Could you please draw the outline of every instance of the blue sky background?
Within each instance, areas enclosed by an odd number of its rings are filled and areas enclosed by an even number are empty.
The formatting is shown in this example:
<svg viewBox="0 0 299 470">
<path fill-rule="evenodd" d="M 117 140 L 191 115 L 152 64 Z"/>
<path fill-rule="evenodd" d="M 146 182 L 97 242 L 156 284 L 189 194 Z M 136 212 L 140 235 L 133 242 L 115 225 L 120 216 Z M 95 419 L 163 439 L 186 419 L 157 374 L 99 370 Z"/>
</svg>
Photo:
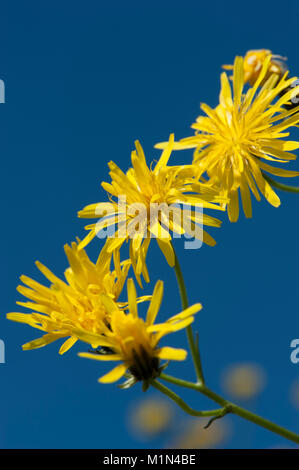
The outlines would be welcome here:
<svg viewBox="0 0 299 470">
<path fill-rule="evenodd" d="M 23 352 L 20 345 L 38 336 L 38 332 L 26 326 L 7 321 L 4 314 L 16 310 L 15 301 L 21 297 L 15 291 L 19 276 L 23 273 L 42 281 L 33 263 L 37 258 L 62 277 L 66 264 L 62 245 L 84 234 L 84 221 L 76 218 L 76 212 L 86 204 L 106 199 L 99 182 L 108 179 L 107 162 L 112 159 L 127 170 L 134 139 L 141 139 L 149 162 L 158 155 L 152 146 L 174 132 L 178 139 L 190 133 L 189 126 L 199 113 L 199 104 L 203 101 L 215 106 L 218 98 L 221 63 L 232 63 L 234 56 L 255 48 L 268 48 L 276 53 L 288 56 L 290 69 L 294 75 L 299 74 L 298 39 L 299 6 L 297 1 L 286 1 L 278 8 L 273 1 L 230 2 L 166 1 L 137 2 L 55 1 L 7 2 L 1 6 L 0 27 L 0 77 L 6 84 L 6 103 L 0 106 L 1 137 L 0 141 L 2 221 L 1 240 L 1 303 L 0 336 L 6 345 L 6 364 L 0 364 L 0 448 L 112 448 L 162 447 L 166 441 L 161 438 L 146 443 L 129 432 L 126 425 L 127 410 L 142 393 L 139 385 L 128 391 L 121 391 L 115 386 L 98 385 L 96 379 L 110 366 L 77 358 L 76 352 L 87 348 L 82 344 L 60 357 L 57 342 L 40 350 Z M 188 287 L 190 302 L 202 302 L 204 308 L 196 320 L 206 377 L 209 385 L 219 392 L 221 372 L 231 363 L 246 361 L 258 362 L 268 375 L 267 387 L 256 402 L 248 405 L 253 410 L 299 433 L 299 416 L 289 400 L 289 387 L 299 376 L 299 366 L 290 362 L 290 340 L 299 337 L 298 304 L 298 215 L 299 197 L 281 192 L 282 205 L 278 210 L 265 203 L 254 203 L 254 218 L 246 221 L 243 214 L 237 224 L 230 224 L 223 214 L 223 228 L 210 231 L 219 243 L 213 248 L 205 246 L 196 252 L 183 250 L 183 243 L 177 240 L 176 245 Z M 229 417 L 233 432 L 223 446 L 249 448 L 288 445 L 283 439 L 234 417 Z M 178 312 L 180 307 L 174 276 L 152 243 L 148 258 L 152 284 L 144 289 L 147 294 L 159 277 L 166 281 L 166 292 L 160 315 L 160 320 Z M 190 390 L 183 395 L 195 408 L 215 406 Z M 169 372 L 192 379 L 193 371 L 189 362 L 169 367 Z M 174 153 L 172 162 L 190 162 L 191 153 Z M 184 333 L 169 338 L 171 344 L 185 346 Z M 101 244 L 95 242 L 87 250 L 94 258 Z"/>
</svg>

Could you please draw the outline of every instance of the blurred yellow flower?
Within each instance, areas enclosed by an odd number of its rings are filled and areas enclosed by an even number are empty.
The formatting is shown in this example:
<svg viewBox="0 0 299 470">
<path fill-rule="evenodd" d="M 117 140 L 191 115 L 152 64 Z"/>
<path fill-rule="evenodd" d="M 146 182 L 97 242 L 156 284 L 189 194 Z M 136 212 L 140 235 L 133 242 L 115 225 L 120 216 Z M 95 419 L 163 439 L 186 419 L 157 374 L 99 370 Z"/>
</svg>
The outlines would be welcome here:
<svg viewBox="0 0 299 470">
<path fill-rule="evenodd" d="M 296 379 L 292 384 L 290 390 L 290 399 L 293 406 L 298 410 L 299 410 L 299 379 Z"/>
<path fill-rule="evenodd" d="M 279 55 L 272 54 L 271 50 L 263 49 L 258 50 L 249 50 L 244 57 L 244 83 L 249 82 L 252 87 L 258 78 L 261 71 L 263 65 L 266 59 L 270 58 L 268 68 L 265 75 L 264 80 L 266 80 L 274 73 L 282 77 L 287 70 L 286 63 L 285 65 L 286 58 Z M 234 66 L 232 65 L 223 65 L 223 68 L 227 70 L 233 70 Z"/>
<path fill-rule="evenodd" d="M 258 364 L 248 363 L 242 363 L 229 367 L 222 376 L 223 388 L 232 396 L 238 399 L 247 400 L 255 397 L 263 390 L 266 380 L 265 372 Z"/>
<path fill-rule="evenodd" d="M 20 278 L 24 285 L 19 285 L 17 289 L 22 295 L 28 298 L 30 302 L 17 302 L 17 304 L 33 311 L 29 313 L 12 312 L 7 314 L 7 318 L 14 321 L 24 323 L 48 333 L 41 337 L 23 345 L 24 350 L 42 347 L 58 339 L 69 337 L 63 344 L 59 351 L 61 355 L 72 347 L 77 340 L 74 330 L 79 329 L 94 334 L 103 332 L 103 324 L 109 325 L 110 318 L 101 299 L 100 294 L 105 293 L 117 301 L 121 292 L 131 264 L 129 259 L 121 263 L 116 252 L 115 256 L 115 270 L 110 272 L 111 256 L 102 250 L 96 263 L 92 263 L 84 250 L 79 250 L 75 242 L 71 246 L 65 245 L 64 249 L 69 262 L 70 267 L 65 270 L 65 281 L 61 280 L 40 262 L 36 262 L 37 267 L 51 283 L 50 287 L 46 287 L 24 275 Z M 144 297 L 139 300 L 148 300 L 148 297 Z"/>
<path fill-rule="evenodd" d="M 299 93 L 299 85 L 286 92 L 296 78 L 287 79 L 286 75 L 279 80 L 278 74 L 272 74 L 264 84 L 257 95 L 257 90 L 265 79 L 272 56 L 268 56 L 263 63 L 260 73 L 253 87 L 243 94 L 244 80 L 244 62 L 242 57 L 236 57 L 234 65 L 233 80 L 233 93 L 226 73 L 221 74 L 221 84 L 220 103 L 214 110 L 205 104 L 200 105 L 207 116 L 200 116 L 192 126 L 195 130 L 195 135 L 181 140 L 175 144 L 175 149 L 195 148 L 193 162 L 197 169 L 198 178 L 207 173 L 211 186 L 219 188 L 220 195 L 229 199 L 228 208 L 228 215 L 231 222 L 237 222 L 239 215 L 239 194 L 240 190 L 245 217 L 252 217 L 252 211 L 250 189 L 258 201 L 260 199 L 259 189 L 269 203 L 275 207 L 280 206 L 280 199 L 263 176 L 262 170 L 274 175 L 285 177 L 299 176 L 299 172 L 286 170 L 266 164 L 263 160 L 285 163 L 296 158 L 296 155 L 288 152 L 299 148 L 299 142 L 285 140 L 281 138 L 289 136 L 288 128 L 296 126 L 299 121 L 299 106 L 287 111 L 283 106 Z M 164 148 L 166 143 L 156 144 L 156 148 Z"/>
<path fill-rule="evenodd" d="M 109 383 L 117 381 L 129 370 L 131 375 L 130 379 L 131 385 L 137 381 L 147 381 L 160 375 L 160 360 L 184 360 L 188 354 L 185 350 L 168 347 L 158 347 L 159 340 L 166 335 L 182 329 L 191 324 L 194 319 L 193 315 L 203 307 L 199 304 L 195 304 L 160 324 L 154 324 L 157 315 L 160 307 L 163 295 L 163 282 L 159 281 L 156 283 L 145 321 L 138 315 L 135 284 L 130 278 L 127 283 L 128 299 L 128 313 L 121 311 L 111 297 L 103 294 L 101 297 L 106 309 L 109 313 L 111 318 L 110 327 L 105 329 L 102 335 L 93 335 L 92 344 L 106 348 L 103 354 L 100 349 L 98 354 L 90 353 L 79 353 L 81 357 L 102 361 L 120 361 L 122 362 L 98 380 L 102 383 Z M 82 332 L 81 340 L 90 342 L 91 336 Z"/>
<path fill-rule="evenodd" d="M 157 398 L 148 398 L 136 404 L 130 409 L 129 418 L 129 426 L 140 435 L 141 434 L 145 436 L 152 437 L 168 429 L 172 422 L 174 415 L 174 411 L 172 403 L 164 399 L 156 397 Z"/>
<path fill-rule="evenodd" d="M 180 203 L 188 206 L 189 208 L 199 206 L 204 208 L 221 209 L 219 205 L 210 203 L 224 201 L 219 198 L 218 191 L 198 182 L 195 193 L 190 195 L 190 187 L 184 176 L 188 169 L 177 166 L 172 167 L 168 165 L 173 145 L 174 136 L 172 134 L 158 162 L 153 166 L 148 167 L 142 147 L 139 142 L 135 141 L 136 149 L 131 155 L 132 167 L 125 173 L 113 162 L 109 162 L 111 184 L 103 181 L 102 185 L 109 195 L 111 203 L 100 203 L 87 206 L 77 214 L 82 218 L 95 218 L 101 216 L 108 216 L 98 223 L 84 227 L 90 231 L 86 238 L 81 242 L 80 247 L 85 247 L 102 229 L 118 224 L 118 230 L 107 240 L 106 247 L 107 251 L 111 252 L 120 247 L 126 240 L 130 239 L 130 256 L 137 279 L 140 284 L 140 273 L 148 283 L 149 279 L 145 261 L 151 237 L 156 238 L 158 244 L 170 266 L 174 266 L 175 260 L 174 252 L 172 247 L 170 231 L 180 235 L 186 233 L 193 223 L 216 227 L 222 225 L 219 220 L 205 214 L 192 213 L 174 205 Z M 203 230 L 199 232 L 193 231 L 191 235 L 202 239 L 206 243 L 212 246 L 217 242 Z M 123 204 L 119 203 L 120 198 L 126 198 Z M 169 210 L 170 206 L 174 207 L 173 211 Z M 114 198 L 119 198 L 117 202 Z"/>
<path fill-rule="evenodd" d="M 231 431 L 230 423 L 227 418 L 215 421 L 214 421 L 212 425 L 205 430 L 205 426 L 209 420 L 198 419 L 189 419 L 181 432 L 174 438 L 173 442 L 168 445 L 167 448 L 182 449 L 201 449 L 214 448 L 220 445 L 230 437 Z"/>
</svg>

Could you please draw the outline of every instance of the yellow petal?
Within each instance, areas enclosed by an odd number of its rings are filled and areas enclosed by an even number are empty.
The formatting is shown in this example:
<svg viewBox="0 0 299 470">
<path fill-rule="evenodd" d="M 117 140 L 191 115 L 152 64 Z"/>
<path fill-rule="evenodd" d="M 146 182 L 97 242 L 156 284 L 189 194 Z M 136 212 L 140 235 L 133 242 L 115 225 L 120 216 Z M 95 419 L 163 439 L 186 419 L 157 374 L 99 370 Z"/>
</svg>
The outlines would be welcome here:
<svg viewBox="0 0 299 470">
<path fill-rule="evenodd" d="M 242 204 L 245 215 L 248 219 L 252 217 L 252 208 L 250 192 L 246 179 L 245 175 L 241 180 L 240 187 Z"/>
<path fill-rule="evenodd" d="M 86 237 L 81 241 L 78 247 L 79 250 L 84 248 L 95 238 L 96 234 L 96 232 L 94 231 L 90 231 Z"/>
<path fill-rule="evenodd" d="M 159 280 L 156 284 L 153 293 L 152 297 L 147 313 L 146 322 L 149 326 L 153 324 L 155 320 L 161 304 L 163 296 L 164 285 L 163 281 Z"/>
<path fill-rule="evenodd" d="M 225 106 L 226 104 L 230 105 L 232 101 L 231 89 L 229 81 L 226 73 L 222 73 L 221 76 L 221 84 L 220 103 L 221 103 Z M 201 123 L 205 121 L 200 120 L 202 121 L 197 121 Z"/>
<path fill-rule="evenodd" d="M 170 267 L 174 267 L 175 263 L 175 255 L 172 246 L 171 242 L 167 240 L 163 239 L 157 238 L 157 242 L 168 263 Z"/>
<path fill-rule="evenodd" d="M 180 361 L 185 360 L 187 356 L 187 352 L 183 349 L 179 349 L 170 347 L 163 347 L 163 348 L 156 350 L 156 354 L 155 355 L 161 359 L 170 360 L 176 360 Z"/>
<path fill-rule="evenodd" d="M 228 205 L 228 214 L 230 222 L 237 222 L 237 221 L 239 217 L 239 203 L 238 190 L 236 190 L 231 193 L 230 194 L 230 201 Z"/>
<path fill-rule="evenodd" d="M 123 364 L 120 364 L 109 372 L 97 380 L 101 383 L 111 383 L 115 382 L 121 378 L 125 373 L 127 369 L 127 366 Z"/>
<path fill-rule="evenodd" d="M 85 207 L 80 211 L 78 213 L 78 217 L 83 218 L 88 218 L 105 217 L 106 215 L 113 214 L 114 212 L 114 207 L 112 203 L 95 203 L 89 205 Z"/>
<path fill-rule="evenodd" d="M 64 282 L 51 272 L 48 268 L 38 261 L 35 262 L 35 263 L 37 267 L 47 279 L 51 281 L 54 285 L 55 284 L 65 287 L 67 286 Z"/>
<path fill-rule="evenodd" d="M 174 134 L 171 134 L 169 138 L 169 140 L 168 144 L 163 151 L 161 156 L 155 167 L 155 173 L 157 174 L 161 169 L 162 168 L 167 165 L 169 159 L 173 148 L 174 140 Z"/>
<path fill-rule="evenodd" d="M 28 324 L 33 326 L 35 323 L 34 319 L 33 319 L 31 314 L 26 313 L 12 312 L 11 312 L 6 315 L 7 320 L 8 319 L 17 322 Z"/>
<path fill-rule="evenodd" d="M 118 307 L 111 297 L 106 294 L 100 294 L 101 301 L 107 311 L 107 313 L 111 314 L 116 310 L 118 310 Z"/>
<path fill-rule="evenodd" d="M 270 204 L 274 206 L 274 207 L 278 207 L 281 203 L 279 198 L 275 192 L 272 188 L 263 177 L 258 164 L 252 158 L 250 161 L 252 172 L 258 187 L 261 192 Z"/>
<path fill-rule="evenodd" d="M 299 172 L 290 170 L 280 169 L 282 168 L 273 167 L 270 165 L 266 164 L 263 162 L 259 162 L 259 166 L 264 170 L 270 173 L 271 174 L 282 177 L 295 177 L 299 175 Z"/>
<path fill-rule="evenodd" d="M 68 351 L 77 341 L 77 338 L 72 336 L 73 337 L 68 338 L 62 345 L 59 351 L 59 355 L 60 353 L 61 355 Z"/>
<path fill-rule="evenodd" d="M 197 143 L 185 144 L 184 143 L 180 141 L 178 142 L 174 142 L 173 145 L 173 150 L 180 150 L 193 148 L 197 146 Z M 168 148 L 169 142 L 170 141 L 165 141 L 167 142 L 163 142 L 155 144 L 154 148 L 161 149 L 166 149 L 167 146 Z"/>
<path fill-rule="evenodd" d="M 111 341 L 106 335 L 95 334 L 89 333 L 83 330 L 75 328 L 73 328 L 72 331 L 72 335 L 85 342 L 96 347 L 100 346 L 104 346 L 111 347 L 113 343 Z M 109 331 L 107 327 L 105 328 Z"/>
<path fill-rule="evenodd" d="M 129 309 L 130 313 L 136 318 L 138 317 L 137 302 L 137 298 L 135 285 L 133 279 L 128 279 L 127 284 L 127 293 L 128 297 Z"/>
<path fill-rule="evenodd" d="M 186 318 L 193 315 L 198 312 L 202 309 L 202 305 L 199 303 L 197 303 L 187 308 L 181 312 L 174 316 L 168 319 L 167 322 L 168 323 L 176 322 L 176 321 L 185 319 Z"/>
<path fill-rule="evenodd" d="M 233 78 L 234 100 L 237 108 L 240 104 L 242 93 L 244 82 L 244 73 L 243 58 L 239 56 L 235 57 L 234 68 Z"/>
<path fill-rule="evenodd" d="M 194 321 L 194 317 L 193 316 L 189 316 L 189 317 L 181 321 L 179 321 L 175 323 L 169 323 L 155 324 L 148 327 L 147 326 L 147 331 L 148 333 L 159 332 L 164 336 L 164 335 L 178 331 L 184 328 L 189 325 Z"/>
<path fill-rule="evenodd" d="M 98 361 L 117 361 L 122 360 L 122 357 L 120 355 L 114 354 L 107 354 L 87 353 L 78 353 L 78 356 L 84 358 L 86 358 Z"/>
<path fill-rule="evenodd" d="M 28 350 L 40 348 L 45 346 L 53 342 L 62 337 L 61 335 L 57 334 L 47 334 L 43 336 L 42 337 L 27 343 L 22 346 L 23 351 L 24 350 Z"/>
<path fill-rule="evenodd" d="M 171 240 L 171 237 L 169 233 L 160 223 L 157 219 L 152 221 L 151 222 L 150 227 L 150 231 L 154 236 L 154 237 L 158 239 L 159 238 L 165 241 L 170 240 Z"/>
</svg>

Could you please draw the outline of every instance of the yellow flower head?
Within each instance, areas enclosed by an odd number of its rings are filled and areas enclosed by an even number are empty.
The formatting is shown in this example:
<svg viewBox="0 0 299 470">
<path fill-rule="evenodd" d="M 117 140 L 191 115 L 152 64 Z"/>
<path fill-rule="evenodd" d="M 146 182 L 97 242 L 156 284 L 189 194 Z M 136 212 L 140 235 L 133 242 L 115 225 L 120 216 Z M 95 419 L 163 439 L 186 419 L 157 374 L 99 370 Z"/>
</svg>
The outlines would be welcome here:
<svg viewBox="0 0 299 470">
<path fill-rule="evenodd" d="M 282 107 L 298 94 L 299 86 L 289 89 L 290 85 L 294 82 L 294 78 L 287 79 L 286 75 L 279 80 L 278 75 L 272 74 L 257 93 L 258 88 L 264 80 L 268 70 L 271 58 L 269 55 L 264 62 L 260 74 L 253 87 L 243 94 L 244 80 L 244 65 L 242 57 L 236 57 L 233 75 L 233 93 L 226 73 L 221 74 L 221 84 L 220 103 L 214 110 L 205 104 L 200 105 L 207 116 L 200 116 L 192 126 L 195 130 L 195 136 L 183 139 L 176 144 L 176 149 L 195 148 L 193 164 L 197 167 L 199 177 L 206 172 L 209 177 L 209 183 L 215 187 L 219 187 L 220 194 L 230 200 L 228 204 L 228 218 L 233 222 L 237 221 L 239 216 L 239 200 L 238 191 L 240 190 L 243 207 L 246 217 L 252 217 L 250 189 L 258 201 L 260 198 L 258 188 L 272 206 L 276 207 L 280 206 L 280 200 L 263 175 L 262 170 L 274 175 L 285 177 L 298 176 L 298 172 L 282 169 L 266 164 L 263 160 L 285 163 L 297 157 L 289 151 L 299 148 L 299 142 L 281 140 L 290 134 L 285 130 L 296 125 L 299 121 L 298 107 L 287 111 Z M 163 144 L 158 144 L 157 148 L 163 148 Z"/>
<path fill-rule="evenodd" d="M 102 203 L 89 205 L 79 212 L 79 217 L 88 218 L 107 216 L 97 223 L 84 227 L 91 231 L 79 247 L 85 247 L 97 234 L 101 229 L 118 224 L 118 230 L 107 240 L 106 248 L 109 253 L 119 248 L 126 240 L 130 239 L 130 258 L 139 283 L 141 272 L 148 283 L 148 275 L 145 260 L 151 237 L 156 238 L 158 243 L 170 266 L 174 265 L 175 259 L 169 231 L 182 235 L 190 230 L 191 222 L 219 227 L 222 222 L 205 214 L 190 213 L 191 206 L 198 206 L 206 208 L 221 209 L 218 205 L 211 203 L 220 201 L 218 192 L 199 182 L 196 194 L 190 194 L 190 187 L 182 175 L 188 172 L 187 168 L 167 165 L 172 151 L 174 136 L 172 135 L 157 163 L 153 166 L 148 167 L 143 150 L 138 140 L 135 142 L 136 148 L 131 154 L 132 167 L 125 173 L 113 162 L 109 163 L 111 183 L 102 182 L 102 187 L 109 193 L 110 203 Z M 217 242 L 203 230 L 190 234 L 201 239 L 212 246 Z M 177 207 L 171 211 L 170 206 L 180 203 L 189 206 L 189 211 Z M 114 199 L 118 197 L 118 202 Z"/>
<path fill-rule="evenodd" d="M 98 353 L 80 353 L 79 356 L 100 361 L 122 361 L 107 374 L 100 378 L 98 382 L 109 383 L 117 381 L 129 371 L 133 384 L 137 381 L 147 381 L 156 377 L 161 373 L 160 360 L 184 360 L 187 354 L 185 350 L 168 347 L 159 347 L 158 344 L 162 337 L 170 333 L 183 329 L 192 323 L 194 319 L 193 315 L 202 308 L 200 304 L 196 304 L 160 324 L 154 324 L 163 296 L 163 281 L 157 281 L 147 313 L 145 322 L 138 314 L 135 286 L 133 280 L 129 279 L 127 284 L 128 294 L 128 314 L 118 308 L 117 304 L 109 296 L 102 294 L 102 300 L 111 316 L 111 325 L 100 335 L 93 335 L 92 341 L 94 345 L 103 347 Z M 90 342 L 91 336 L 82 334 L 81 339 Z"/>
<path fill-rule="evenodd" d="M 129 260 L 120 263 L 119 259 L 115 258 L 115 270 L 110 272 L 111 257 L 104 252 L 100 254 L 96 264 L 92 263 L 84 250 L 79 250 L 75 242 L 71 246 L 65 245 L 65 252 L 70 265 L 65 272 L 65 281 L 58 278 L 47 268 L 39 262 L 36 262 L 37 267 L 51 283 L 50 287 L 44 286 L 24 275 L 20 278 L 24 285 L 18 286 L 17 290 L 31 301 L 27 302 L 17 302 L 17 304 L 30 309 L 32 313 L 7 313 L 7 318 L 14 321 L 24 323 L 47 333 L 47 334 L 22 346 L 24 350 L 42 347 L 58 339 L 69 337 L 62 345 L 59 352 L 62 354 L 72 347 L 78 338 L 74 331 L 78 329 L 95 334 L 103 333 L 103 325 L 109 325 L 110 316 L 101 300 L 101 294 L 104 293 L 117 301 L 121 292 L 131 264 Z M 145 300 L 145 297 L 139 300 Z"/>
<path fill-rule="evenodd" d="M 279 75 L 281 78 L 287 70 L 286 63 L 285 65 L 286 58 L 278 55 L 273 55 L 271 51 L 266 49 L 262 49 L 258 50 L 251 50 L 246 53 L 243 64 L 244 68 L 244 83 L 248 82 L 252 86 L 254 85 L 260 74 L 263 65 L 266 59 L 270 58 L 268 68 L 265 75 L 264 80 L 265 81 L 274 73 Z M 233 70 L 234 66 L 232 65 L 223 65 L 223 68 L 227 70 Z"/>
</svg>

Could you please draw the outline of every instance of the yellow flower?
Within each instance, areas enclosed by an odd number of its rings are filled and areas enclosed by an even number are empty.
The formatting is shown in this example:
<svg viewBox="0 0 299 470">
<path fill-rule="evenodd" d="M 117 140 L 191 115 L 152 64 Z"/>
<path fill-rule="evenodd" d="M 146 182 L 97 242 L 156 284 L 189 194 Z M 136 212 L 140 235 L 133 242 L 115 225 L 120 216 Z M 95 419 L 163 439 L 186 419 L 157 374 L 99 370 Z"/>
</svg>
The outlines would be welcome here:
<svg viewBox="0 0 299 470">
<path fill-rule="evenodd" d="M 239 400 L 248 400 L 257 396 L 263 389 L 266 382 L 266 378 L 264 370 L 257 364 L 251 363 L 240 363 L 235 365 L 231 365 L 225 372 L 223 375 L 223 386 L 230 395 Z"/>
<path fill-rule="evenodd" d="M 268 79 L 273 73 L 278 74 L 281 78 L 287 70 L 286 63 L 285 65 L 286 58 L 279 55 L 273 55 L 271 51 L 266 49 L 262 49 L 258 50 L 252 50 L 248 51 L 244 57 L 243 65 L 244 69 L 244 83 L 249 82 L 252 87 L 258 78 L 265 60 L 269 58 L 268 68 L 264 77 L 264 81 Z M 233 70 L 234 66 L 232 65 L 223 65 L 223 68 L 227 70 Z"/>
<path fill-rule="evenodd" d="M 174 145 L 176 149 L 195 148 L 193 164 L 197 167 L 198 177 L 205 173 L 209 176 L 209 184 L 219 188 L 220 195 L 229 198 L 228 211 L 229 219 L 233 222 L 237 221 L 239 216 L 239 200 L 238 191 L 240 190 L 243 207 L 246 217 L 252 217 L 250 189 L 258 201 L 260 198 L 258 188 L 272 206 L 276 207 L 280 206 L 280 200 L 263 175 L 262 170 L 274 175 L 285 177 L 297 176 L 299 173 L 282 169 L 266 164 L 263 160 L 285 163 L 297 156 L 288 152 L 299 148 L 299 142 L 281 140 L 290 134 L 285 131 L 299 122 L 298 107 L 287 111 L 282 107 L 299 92 L 298 86 L 286 92 L 295 79 L 287 79 L 286 75 L 280 80 L 277 74 L 271 75 L 257 94 L 258 88 L 264 80 L 268 70 L 271 56 L 268 56 L 264 62 L 260 73 L 253 87 L 243 94 L 244 78 L 244 67 L 242 57 L 236 57 L 234 66 L 233 81 L 233 96 L 228 78 L 225 72 L 221 76 L 221 84 L 220 103 L 215 110 L 203 103 L 201 107 L 207 116 L 200 116 L 192 126 L 196 130 L 194 136 L 183 139 Z M 166 143 L 155 145 L 159 148 L 165 147 Z"/>
<path fill-rule="evenodd" d="M 129 417 L 129 424 L 133 432 L 140 436 L 150 437 L 153 438 L 161 433 L 171 429 L 175 415 L 175 411 L 172 402 L 164 398 L 154 396 L 149 398 L 143 399 L 139 402 L 134 401 L 130 410 Z"/>
<path fill-rule="evenodd" d="M 175 260 L 169 230 L 180 235 L 191 232 L 187 222 L 191 222 L 218 227 L 222 225 L 220 221 L 205 214 L 190 212 L 191 207 L 199 206 L 206 208 L 221 209 L 221 207 L 210 202 L 220 202 L 218 192 L 199 182 L 196 194 L 190 194 L 190 187 L 182 175 L 192 171 L 185 167 L 167 166 L 172 150 L 174 137 L 172 134 L 160 158 L 154 167 L 147 165 L 144 153 L 139 141 L 135 141 L 136 151 L 132 152 L 131 160 L 133 168 L 129 169 L 126 174 L 113 162 L 109 163 L 111 183 L 102 182 L 102 187 L 109 193 L 110 203 L 90 204 L 77 214 L 82 218 L 89 218 L 104 217 L 100 222 L 84 227 L 90 231 L 79 247 L 85 247 L 102 229 L 118 224 L 118 230 L 107 240 L 106 248 L 109 253 L 119 248 L 124 242 L 130 239 L 130 256 L 134 270 L 139 283 L 141 272 L 148 283 L 149 280 L 145 260 L 151 237 L 156 238 L 159 246 L 170 266 L 174 266 Z M 190 235 L 200 238 L 206 243 L 212 246 L 217 242 L 203 230 Z M 177 207 L 171 211 L 169 207 L 179 203 L 187 205 L 189 209 Z M 121 198 L 125 198 L 124 202 L 119 203 Z M 112 198 L 118 198 L 117 202 Z"/>
<path fill-rule="evenodd" d="M 79 250 L 75 242 L 71 246 L 65 245 L 65 252 L 70 265 L 65 272 L 66 282 L 58 278 L 47 268 L 39 262 L 36 262 L 37 267 L 51 283 L 50 287 L 44 286 L 24 275 L 20 278 L 24 285 L 18 286 L 17 290 L 31 301 L 27 302 L 18 302 L 16 303 L 33 311 L 29 313 L 7 313 L 7 318 L 14 321 L 24 323 L 47 333 L 47 334 L 22 346 L 24 350 L 42 347 L 58 339 L 69 337 L 62 345 L 59 352 L 62 354 L 72 347 L 77 340 L 74 330 L 78 328 L 94 334 L 102 333 L 104 325 L 109 325 L 110 318 L 101 299 L 100 294 L 105 293 L 117 301 L 121 292 L 131 264 L 129 260 L 121 263 L 115 254 L 115 270 L 110 272 L 111 257 L 104 252 L 100 254 L 96 264 L 92 263 L 84 250 Z M 148 296 L 137 300 L 149 300 Z M 125 307 L 126 303 L 118 305 Z"/>
<path fill-rule="evenodd" d="M 182 329 L 191 324 L 194 319 L 193 315 L 202 308 L 200 304 L 196 304 L 160 324 L 154 324 L 163 296 L 163 282 L 159 281 L 156 283 L 145 321 L 138 315 L 135 286 L 133 280 L 129 279 L 127 284 L 128 296 L 128 307 L 129 313 L 126 314 L 123 310 L 119 309 L 117 305 L 109 296 L 102 294 L 102 300 L 111 316 L 111 324 L 102 335 L 86 335 L 82 332 L 81 340 L 90 342 L 91 337 L 93 343 L 97 346 L 105 347 L 98 354 L 90 353 L 80 353 L 79 356 L 100 361 L 120 361 L 122 362 L 98 380 L 102 383 L 109 383 L 117 381 L 129 371 L 133 382 L 140 381 L 147 381 L 158 376 L 160 372 L 160 360 L 184 360 L 188 354 L 185 350 L 168 347 L 158 347 L 159 340 L 166 335 Z"/>
</svg>

